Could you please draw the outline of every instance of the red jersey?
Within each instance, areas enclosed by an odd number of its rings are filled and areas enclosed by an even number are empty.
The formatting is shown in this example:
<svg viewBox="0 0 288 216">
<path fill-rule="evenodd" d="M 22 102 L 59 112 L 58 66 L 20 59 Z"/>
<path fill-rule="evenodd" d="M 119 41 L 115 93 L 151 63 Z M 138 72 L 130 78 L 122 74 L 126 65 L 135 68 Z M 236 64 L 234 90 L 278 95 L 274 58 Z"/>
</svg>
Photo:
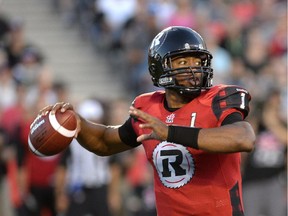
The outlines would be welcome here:
<svg viewBox="0 0 288 216">
<path fill-rule="evenodd" d="M 158 216 L 211 216 L 228 216 L 243 215 L 241 187 L 240 158 L 240 153 L 228 153 L 230 154 L 211 153 L 191 148 L 175 143 L 165 141 L 151 140 L 147 140 L 142 143 L 146 152 L 147 158 L 152 165 L 154 170 L 154 182 L 157 210 Z M 245 89 L 235 86 L 230 86 L 218 85 L 204 92 L 199 96 L 181 108 L 174 111 L 168 111 L 164 106 L 165 93 L 162 91 L 158 91 L 141 95 L 136 98 L 134 102 L 134 106 L 160 119 L 167 124 L 204 128 L 212 128 L 221 126 L 222 121 L 230 114 L 234 112 L 240 112 L 245 119 L 249 111 L 248 104 L 251 98 L 249 94 Z M 139 128 L 139 122 L 133 119 L 132 124 L 135 132 L 138 136 L 144 133 L 150 133 L 149 129 L 143 129 Z"/>
</svg>

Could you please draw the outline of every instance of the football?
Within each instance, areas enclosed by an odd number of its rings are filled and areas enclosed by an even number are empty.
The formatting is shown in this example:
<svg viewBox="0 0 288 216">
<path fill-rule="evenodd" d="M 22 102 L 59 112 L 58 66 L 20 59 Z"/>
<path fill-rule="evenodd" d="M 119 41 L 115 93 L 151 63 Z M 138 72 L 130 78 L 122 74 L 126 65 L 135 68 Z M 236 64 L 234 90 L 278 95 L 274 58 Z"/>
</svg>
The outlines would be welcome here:
<svg viewBox="0 0 288 216">
<path fill-rule="evenodd" d="M 54 115 L 50 112 L 46 115 L 41 115 L 37 116 L 31 125 L 29 134 L 28 138 L 28 142 L 29 148 L 35 155 L 43 157 L 46 156 L 51 156 L 59 153 L 68 147 L 74 137 L 76 132 L 77 122 L 75 113 L 71 110 L 68 110 L 64 112 L 57 111 Z"/>
</svg>

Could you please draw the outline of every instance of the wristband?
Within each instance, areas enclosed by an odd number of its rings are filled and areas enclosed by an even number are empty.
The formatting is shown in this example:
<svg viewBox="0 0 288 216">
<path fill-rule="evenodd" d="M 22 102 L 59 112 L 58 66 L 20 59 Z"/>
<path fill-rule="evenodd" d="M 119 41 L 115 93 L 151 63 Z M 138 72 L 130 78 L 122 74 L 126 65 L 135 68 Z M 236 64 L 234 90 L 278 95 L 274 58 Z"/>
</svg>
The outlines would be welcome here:
<svg viewBox="0 0 288 216">
<path fill-rule="evenodd" d="M 200 128 L 187 127 L 179 126 L 175 126 L 172 125 L 168 126 L 168 136 L 167 141 L 175 143 L 180 144 L 187 147 L 191 147 L 195 149 L 199 149 L 198 144 L 198 139 L 199 131 L 202 129 Z"/>
</svg>

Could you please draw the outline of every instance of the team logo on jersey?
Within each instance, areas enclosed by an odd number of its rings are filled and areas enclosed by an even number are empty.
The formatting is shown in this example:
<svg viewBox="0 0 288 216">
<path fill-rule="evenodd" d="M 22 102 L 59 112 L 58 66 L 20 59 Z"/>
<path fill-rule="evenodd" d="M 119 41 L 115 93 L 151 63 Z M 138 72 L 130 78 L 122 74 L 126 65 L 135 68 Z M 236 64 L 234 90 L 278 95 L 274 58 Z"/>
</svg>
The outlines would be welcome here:
<svg viewBox="0 0 288 216">
<path fill-rule="evenodd" d="M 169 115 L 166 117 L 166 123 L 173 123 L 174 122 L 175 114 L 173 113 Z"/>
<path fill-rule="evenodd" d="M 165 141 L 156 146 L 153 152 L 153 162 L 155 166 L 160 179 L 164 186 L 171 188 L 178 188 L 183 186 L 189 182 L 192 178 L 194 174 L 195 169 L 194 160 L 191 154 L 184 146 L 177 144 Z"/>
</svg>

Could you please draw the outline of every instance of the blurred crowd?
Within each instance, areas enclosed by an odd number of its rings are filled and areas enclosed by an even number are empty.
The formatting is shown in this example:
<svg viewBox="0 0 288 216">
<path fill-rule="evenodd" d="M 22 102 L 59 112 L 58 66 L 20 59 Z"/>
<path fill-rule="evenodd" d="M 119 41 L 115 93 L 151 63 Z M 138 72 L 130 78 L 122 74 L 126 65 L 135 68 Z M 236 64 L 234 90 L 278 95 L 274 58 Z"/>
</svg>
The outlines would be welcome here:
<svg viewBox="0 0 288 216">
<path fill-rule="evenodd" d="M 74 103 L 75 109 L 89 120 L 112 125 L 123 123 L 128 116 L 128 108 L 132 98 L 141 93 L 154 90 L 147 68 L 147 51 L 152 38 L 162 29 L 171 25 L 183 25 L 193 28 L 203 36 L 208 48 L 213 55 L 214 83 L 236 84 L 245 87 L 252 95 L 251 111 L 248 119 L 254 127 L 257 137 L 255 149 L 251 154 L 243 154 L 243 198 L 247 216 L 283 216 L 287 214 L 287 0 L 50 0 L 52 9 L 58 13 L 64 28 L 73 28 L 81 34 L 81 40 L 89 41 L 97 53 L 101 54 L 106 61 L 112 76 L 117 76 L 125 89 L 127 97 L 114 100 L 96 98 L 92 95 L 87 95 L 85 100 Z M 0 13 L 0 216 L 52 216 L 56 215 L 99 216 L 156 216 L 152 180 L 153 176 L 141 147 L 129 152 L 106 158 L 99 157 L 81 148 L 75 139 L 63 154 L 45 158 L 38 158 L 28 151 L 27 137 L 30 125 L 40 109 L 57 101 L 70 101 L 69 89 L 74 87 L 55 79 L 51 72 L 52 68 L 45 62 L 45 50 L 25 38 L 25 21 L 6 14 L 4 7 Z"/>
</svg>

